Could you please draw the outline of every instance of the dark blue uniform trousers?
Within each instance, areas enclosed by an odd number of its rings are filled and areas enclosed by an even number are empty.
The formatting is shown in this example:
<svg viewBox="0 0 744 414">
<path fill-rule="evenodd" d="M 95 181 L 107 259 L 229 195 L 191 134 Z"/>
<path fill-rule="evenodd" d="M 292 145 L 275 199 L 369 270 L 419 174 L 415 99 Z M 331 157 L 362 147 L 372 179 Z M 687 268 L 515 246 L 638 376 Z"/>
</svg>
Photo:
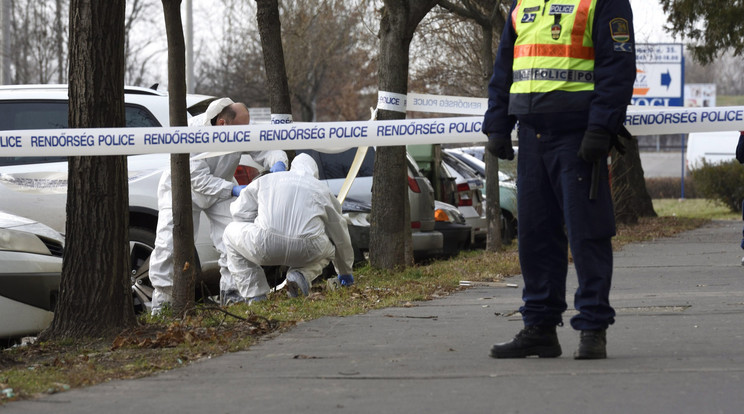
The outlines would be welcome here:
<svg viewBox="0 0 744 414">
<path fill-rule="evenodd" d="M 520 309 L 525 325 L 562 325 L 562 314 L 566 309 L 566 282 L 568 267 L 568 251 L 569 245 L 577 273 L 579 285 L 574 297 L 574 305 L 579 313 L 571 319 L 572 328 L 579 330 L 604 329 L 614 322 L 615 313 L 609 302 L 613 262 L 611 238 L 615 233 L 614 214 L 605 159 L 602 166 L 596 200 L 589 200 L 592 165 L 576 156 L 585 130 L 557 131 L 553 128 L 542 130 L 521 124 L 519 130 L 518 165 L 518 227 L 519 257 L 524 280 L 523 298 L 524 304 Z"/>
</svg>

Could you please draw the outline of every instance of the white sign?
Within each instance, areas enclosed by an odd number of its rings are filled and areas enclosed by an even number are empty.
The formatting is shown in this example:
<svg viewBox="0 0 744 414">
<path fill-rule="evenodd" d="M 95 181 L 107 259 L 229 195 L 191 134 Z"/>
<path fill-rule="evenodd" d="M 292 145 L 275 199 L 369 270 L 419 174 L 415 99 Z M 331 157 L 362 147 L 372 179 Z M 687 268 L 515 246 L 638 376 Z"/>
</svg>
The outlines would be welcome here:
<svg viewBox="0 0 744 414">
<path fill-rule="evenodd" d="M 716 84 L 686 84 L 684 88 L 685 103 L 684 107 L 712 107 L 716 106 Z"/>
<path fill-rule="evenodd" d="M 636 68 L 637 72 L 632 101 L 634 105 L 657 106 L 683 106 L 683 87 L 684 83 L 683 72 L 683 44 L 636 44 Z"/>
</svg>

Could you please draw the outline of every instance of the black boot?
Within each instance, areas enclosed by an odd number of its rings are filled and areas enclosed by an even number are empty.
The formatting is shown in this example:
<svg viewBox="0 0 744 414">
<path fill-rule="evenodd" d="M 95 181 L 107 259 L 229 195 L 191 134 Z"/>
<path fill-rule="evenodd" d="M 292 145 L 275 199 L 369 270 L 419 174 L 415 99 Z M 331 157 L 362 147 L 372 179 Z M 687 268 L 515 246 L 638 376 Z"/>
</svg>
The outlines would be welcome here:
<svg viewBox="0 0 744 414">
<path fill-rule="evenodd" d="M 510 342 L 495 344 L 491 349 L 490 356 L 494 358 L 523 358 L 529 356 L 537 356 L 541 358 L 552 358 L 560 356 L 562 352 L 558 339 L 555 326 L 525 326 Z"/>
<path fill-rule="evenodd" d="M 574 354 L 574 359 L 602 359 L 606 358 L 606 332 L 605 328 L 600 330 L 582 330 L 580 336 L 580 342 L 577 350 Z"/>
</svg>

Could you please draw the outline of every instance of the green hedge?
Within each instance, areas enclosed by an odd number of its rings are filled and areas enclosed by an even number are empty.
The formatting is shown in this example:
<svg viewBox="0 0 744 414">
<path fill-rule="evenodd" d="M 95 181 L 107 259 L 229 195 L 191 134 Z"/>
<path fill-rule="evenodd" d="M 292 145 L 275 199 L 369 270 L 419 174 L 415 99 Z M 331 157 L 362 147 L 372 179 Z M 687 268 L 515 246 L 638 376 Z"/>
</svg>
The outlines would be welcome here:
<svg viewBox="0 0 744 414">
<path fill-rule="evenodd" d="M 741 211 L 742 200 L 744 200 L 744 167 L 735 160 L 730 161 L 717 164 L 710 164 L 704 161 L 702 166 L 692 171 L 692 177 L 695 181 L 697 190 L 701 197 L 713 200 L 718 200 L 735 212 Z"/>
<path fill-rule="evenodd" d="M 658 199 L 681 198 L 681 177 L 658 177 L 654 178 L 645 178 L 646 187 L 650 197 L 653 199 Z M 686 177 L 684 181 L 684 194 L 685 198 L 699 198 L 698 193 L 695 187 L 695 183 L 693 177 Z"/>
</svg>

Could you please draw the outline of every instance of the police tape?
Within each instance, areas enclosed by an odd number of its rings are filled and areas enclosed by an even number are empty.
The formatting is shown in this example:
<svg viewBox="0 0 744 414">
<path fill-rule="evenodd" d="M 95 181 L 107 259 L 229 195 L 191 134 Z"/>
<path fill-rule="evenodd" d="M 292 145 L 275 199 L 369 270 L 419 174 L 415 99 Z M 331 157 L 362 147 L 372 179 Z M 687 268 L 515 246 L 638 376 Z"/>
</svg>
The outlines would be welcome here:
<svg viewBox="0 0 744 414">
<path fill-rule="evenodd" d="M 208 152 L 309 149 L 331 152 L 363 146 L 383 146 L 440 143 L 468 143 L 486 140 L 481 131 L 483 117 L 435 118 L 379 121 L 273 124 L 145 128 L 106 128 L 0 131 L 0 155 L 9 157 L 52 156 L 129 155 L 155 153 L 193 153 Z"/>
<path fill-rule="evenodd" d="M 0 131 L 0 154 L 7 157 L 54 156 L 129 155 L 155 153 L 180 153 L 307 149 L 335 152 L 353 147 L 448 143 L 469 143 L 485 141 L 486 137 L 481 132 L 483 116 L 372 121 L 244 125 L 246 126 L 214 126 L 192 127 L 71 129 Z M 744 107 L 672 108 L 658 108 L 640 109 L 634 107 L 626 114 L 625 125 L 632 135 L 645 135 L 744 130 Z"/>
</svg>

